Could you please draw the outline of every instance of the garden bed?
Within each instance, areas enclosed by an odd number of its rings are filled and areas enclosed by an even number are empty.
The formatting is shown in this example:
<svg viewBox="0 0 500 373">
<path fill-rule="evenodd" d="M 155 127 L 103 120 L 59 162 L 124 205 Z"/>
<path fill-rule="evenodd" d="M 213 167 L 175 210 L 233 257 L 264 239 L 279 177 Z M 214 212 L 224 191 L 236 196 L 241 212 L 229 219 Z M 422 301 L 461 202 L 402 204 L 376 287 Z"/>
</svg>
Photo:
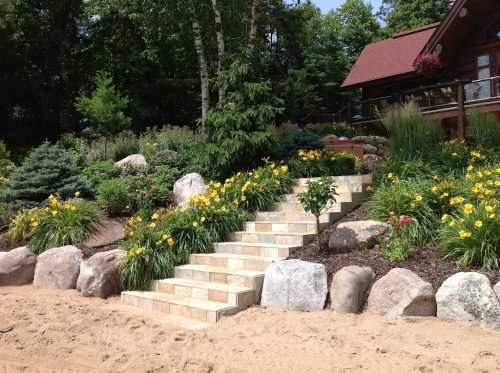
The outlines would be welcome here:
<svg viewBox="0 0 500 373">
<path fill-rule="evenodd" d="M 451 261 L 444 260 L 437 252 L 437 249 L 431 245 L 425 247 L 412 250 L 408 260 L 401 262 L 393 262 L 389 261 L 382 256 L 378 247 L 369 250 L 338 254 L 332 254 L 328 248 L 328 239 L 339 223 L 349 221 L 364 220 L 368 220 L 368 206 L 364 205 L 343 218 L 323 231 L 321 235 L 321 245 L 319 245 L 317 240 L 298 250 L 292 256 L 292 258 L 324 264 L 328 274 L 328 281 L 332 281 L 332 275 L 343 267 L 352 265 L 365 266 L 370 266 L 376 274 L 377 279 L 388 273 L 391 269 L 399 267 L 409 269 L 433 285 L 434 289 L 438 289 L 444 280 L 456 273 L 466 271 L 475 271 L 483 273 L 489 277 L 490 281 L 494 284 L 500 281 L 500 271 L 484 272 L 477 268 L 473 269 L 460 269 Z"/>
</svg>

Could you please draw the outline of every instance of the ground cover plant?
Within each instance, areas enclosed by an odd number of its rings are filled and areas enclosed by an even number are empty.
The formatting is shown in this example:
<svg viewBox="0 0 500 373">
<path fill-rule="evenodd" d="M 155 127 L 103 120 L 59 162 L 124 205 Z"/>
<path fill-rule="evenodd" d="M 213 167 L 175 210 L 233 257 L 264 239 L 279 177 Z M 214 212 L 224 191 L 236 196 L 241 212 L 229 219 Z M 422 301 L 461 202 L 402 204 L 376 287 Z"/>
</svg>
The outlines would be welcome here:
<svg viewBox="0 0 500 373">
<path fill-rule="evenodd" d="M 243 223 L 250 219 L 256 210 L 268 208 L 285 193 L 289 192 L 293 183 L 293 179 L 286 165 L 270 164 L 248 172 L 239 172 L 223 182 L 210 182 L 205 193 L 190 199 L 190 208 L 178 208 L 170 210 L 160 209 L 147 218 L 137 216 L 130 219 L 127 226 L 127 238 L 123 246 L 127 253 L 122 264 L 121 275 L 123 286 L 127 289 L 145 289 L 151 281 L 171 275 L 174 266 L 185 262 L 191 253 L 202 253 L 211 250 L 212 243 L 221 240 L 226 234 L 240 229 Z"/>
<path fill-rule="evenodd" d="M 27 243 L 28 247 L 36 254 L 40 254 L 46 250 L 51 248 L 74 244 L 80 244 L 88 238 L 93 233 L 100 221 L 100 216 L 95 206 L 83 200 L 75 199 L 62 200 L 51 194 L 46 203 L 45 207 L 38 207 L 20 211 L 12 220 L 6 234 L 10 241 L 18 244 Z M 78 191 L 74 197 L 79 198 Z"/>
<path fill-rule="evenodd" d="M 353 155 L 344 153 L 337 153 L 332 150 L 328 150 L 316 149 L 307 151 L 302 149 L 298 151 L 295 157 L 289 160 L 288 164 L 292 173 L 296 177 L 319 177 L 327 175 L 329 176 L 352 175 L 357 174 L 359 170 L 359 166 L 357 162 L 357 158 Z"/>
</svg>

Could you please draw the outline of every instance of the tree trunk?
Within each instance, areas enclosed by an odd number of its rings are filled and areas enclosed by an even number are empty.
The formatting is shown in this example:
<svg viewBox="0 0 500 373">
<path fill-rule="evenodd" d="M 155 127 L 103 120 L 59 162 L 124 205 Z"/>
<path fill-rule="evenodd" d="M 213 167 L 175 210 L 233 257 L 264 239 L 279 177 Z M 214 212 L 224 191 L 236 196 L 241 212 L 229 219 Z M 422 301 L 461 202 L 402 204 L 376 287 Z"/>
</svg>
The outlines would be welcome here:
<svg viewBox="0 0 500 373">
<path fill-rule="evenodd" d="M 251 6 L 251 12 L 250 27 L 248 43 L 248 48 L 251 52 L 252 51 L 254 50 L 256 45 L 257 31 L 257 20 L 258 14 L 257 12 L 258 0 L 253 0 Z"/>
<path fill-rule="evenodd" d="M 223 106 L 225 101 L 226 87 L 223 80 L 224 67 L 225 53 L 225 46 L 221 14 L 219 4 L 219 0 L 212 0 L 212 6 L 215 17 L 216 31 L 217 37 L 218 57 L 218 61 L 217 70 L 219 87 L 218 88 L 218 106 L 221 107 Z"/>
<path fill-rule="evenodd" d="M 318 242 L 318 245 L 321 246 L 320 237 L 320 222 L 319 215 L 314 217 L 316 217 L 316 234 Z"/>
<path fill-rule="evenodd" d="M 207 117 L 209 109 L 210 102 L 209 91 L 209 76 L 207 60 L 206 59 L 203 41 L 201 34 L 201 29 L 200 22 L 193 11 L 192 20 L 192 26 L 194 37 L 195 48 L 198 56 L 200 68 L 201 93 L 202 109 L 202 132 L 204 132 L 204 127 Z"/>
</svg>

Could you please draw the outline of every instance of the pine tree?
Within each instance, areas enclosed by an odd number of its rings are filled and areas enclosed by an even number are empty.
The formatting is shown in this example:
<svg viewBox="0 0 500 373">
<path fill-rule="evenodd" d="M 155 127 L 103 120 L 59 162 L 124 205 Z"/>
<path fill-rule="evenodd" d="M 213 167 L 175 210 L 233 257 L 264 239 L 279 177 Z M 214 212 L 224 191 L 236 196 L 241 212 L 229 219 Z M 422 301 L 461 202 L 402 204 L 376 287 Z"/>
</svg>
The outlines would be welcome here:
<svg viewBox="0 0 500 373">
<path fill-rule="evenodd" d="M 32 150 L 21 166 L 14 171 L 9 180 L 9 188 L 7 192 L 7 200 L 14 203 L 17 208 L 30 208 L 45 200 L 51 194 L 58 194 L 63 198 L 72 197 L 77 191 L 83 196 L 88 196 L 93 194 L 93 190 L 89 181 L 84 177 L 80 175 L 80 170 L 73 154 L 59 145 L 53 145 L 45 143 L 40 146 Z"/>
</svg>

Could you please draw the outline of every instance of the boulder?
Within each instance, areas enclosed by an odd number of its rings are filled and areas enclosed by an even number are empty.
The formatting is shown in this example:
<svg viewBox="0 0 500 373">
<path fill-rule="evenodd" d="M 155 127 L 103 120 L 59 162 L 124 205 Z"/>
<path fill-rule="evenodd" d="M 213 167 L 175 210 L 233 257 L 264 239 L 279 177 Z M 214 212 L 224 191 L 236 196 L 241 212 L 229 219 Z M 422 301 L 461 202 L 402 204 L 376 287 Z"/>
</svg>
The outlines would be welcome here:
<svg viewBox="0 0 500 373">
<path fill-rule="evenodd" d="M 376 154 L 384 158 L 387 158 L 389 155 L 389 148 L 385 146 L 381 146 L 377 148 Z"/>
<path fill-rule="evenodd" d="M 339 136 L 338 141 L 350 141 L 350 139 L 346 137 L 340 137 Z"/>
<path fill-rule="evenodd" d="M 34 277 L 33 286 L 41 288 L 74 289 L 79 275 L 82 258 L 82 254 L 80 250 L 74 246 L 64 246 L 50 249 L 39 255 L 35 270 Z"/>
<path fill-rule="evenodd" d="M 124 255 L 124 251 L 119 249 L 97 253 L 87 260 L 82 262 L 80 266 L 80 273 L 77 281 L 76 288 L 81 291 L 81 295 L 85 297 L 89 297 L 93 296 L 97 297 L 106 298 L 115 294 L 119 294 L 121 289 L 120 284 L 120 275 L 119 271 L 121 260 Z"/>
<path fill-rule="evenodd" d="M 436 294 L 437 308 L 437 316 L 444 319 L 466 321 L 476 321 L 485 326 L 500 330 L 500 301 L 492 287 L 488 278 L 483 274 L 472 272 L 462 272 L 454 275 L 447 279 L 441 286 Z"/>
<path fill-rule="evenodd" d="M 124 239 L 125 237 L 124 225 L 118 221 L 113 219 L 108 218 L 104 218 L 101 222 L 96 228 L 95 232 L 88 239 L 83 242 L 82 246 L 89 248 L 94 248 L 106 246 L 115 243 Z"/>
<path fill-rule="evenodd" d="M 370 172 L 372 172 L 383 165 L 385 161 L 384 158 L 378 155 L 374 154 L 365 154 L 363 157 L 363 165 L 366 170 Z"/>
<path fill-rule="evenodd" d="M 331 303 L 331 309 L 340 314 L 349 313 L 358 313 L 361 311 L 366 299 L 367 292 L 371 285 L 376 275 L 370 267 L 349 266 L 341 269 L 333 276 L 330 293 Z"/>
<path fill-rule="evenodd" d="M 167 149 L 165 150 L 160 151 L 155 155 L 154 160 L 158 162 L 164 162 L 172 160 L 176 158 L 178 153 L 172 150 Z"/>
<path fill-rule="evenodd" d="M 140 154 L 132 154 L 134 155 L 130 155 L 123 159 L 115 163 L 116 167 L 124 168 L 128 166 L 141 167 L 147 167 L 148 165 L 146 160 L 144 156 Z"/>
<path fill-rule="evenodd" d="M 494 288 L 494 290 L 496 294 L 500 301 L 500 281 L 499 281 Z"/>
<path fill-rule="evenodd" d="M 376 154 L 377 150 L 378 150 L 376 146 L 369 144 L 363 144 L 363 150 L 365 154 Z"/>
<path fill-rule="evenodd" d="M 433 288 L 431 284 L 421 279 L 418 275 L 407 269 L 400 268 L 396 268 L 374 283 L 368 298 L 367 312 L 375 314 L 393 317 L 396 316 L 436 316 L 436 301 Z"/>
<path fill-rule="evenodd" d="M 324 265 L 316 263 L 307 262 L 299 260 L 287 260 L 272 263 L 268 268 L 265 276 L 262 294 L 261 305 L 265 307 L 306 311 L 318 311 L 323 310 L 327 294 L 327 273 Z"/>
<path fill-rule="evenodd" d="M 372 248 L 377 242 L 377 237 L 378 237 L 386 233 L 389 228 L 389 225 L 385 223 L 371 220 L 365 221 L 357 221 L 347 222 L 339 224 L 330 237 L 329 242 L 329 247 L 333 252 L 338 253 L 350 252 L 354 250 L 363 250 Z"/>
<path fill-rule="evenodd" d="M 173 190 L 174 196 L 174 201 L 177 206 L 188 207 L 190 197 L 195 196 L 204 192 L 205 190 L 205 183 L 203 178 L 200 174 L 196 173 L 191 173 L 184 176 L 180 179 L 175 182 Z"/>
<path fill-rule="evenodd" d="M 32 282 L 33 280 L 36 263 L 36 256 L 26 247 L 20 247 L 8 252 L 0 252 L 0 286 L 14 286 L 26 284 Z"/>
</svg>

